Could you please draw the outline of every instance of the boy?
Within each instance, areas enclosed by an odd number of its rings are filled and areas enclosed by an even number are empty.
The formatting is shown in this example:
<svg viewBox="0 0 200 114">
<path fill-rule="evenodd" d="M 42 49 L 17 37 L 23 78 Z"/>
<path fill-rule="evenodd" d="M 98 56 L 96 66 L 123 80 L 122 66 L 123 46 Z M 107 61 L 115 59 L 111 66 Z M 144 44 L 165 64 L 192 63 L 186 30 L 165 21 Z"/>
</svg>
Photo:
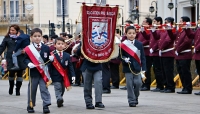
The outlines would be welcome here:
<svg viewBox="0 0 200 114">
<path fill-rule="evenodd" d="M 30 44 L 30 37 L 28 35 L 24 34 L 23 30 L 19 30 L 18 33 L 18 37 L 17 37 L 15 49 L 12 55 L 12 56 L 14 67 L 11 68 L 11 70 L 15 70 L 19 69 L 17 58 L 17 56 L 19 56 L 20 55 L 22 50 L 27 46 Z"/>
<path fill-rule="evenodd" d="M 45 64 L 49 61 L 50 58 L 50 61 L 53 61 L 53 56 L 49 56 L 50 54 L 49 47 L 41 43 L 42 39 L 42 31 L 38 28 L 33 28 L 31 32 L 31 39 L 32 43 L 24 49 L 27 55 L 27 59 L 26 57 L 25 62 L 30 69 L 30 81 L 28 87 L 28 105 L 27 109 L 28 113 L 34 113 L 34 111 L 33 107 L 35 106 L 36 98 L 37 87 L 39 84 L 40 88 L 40 91 L 43 102 L 43 113 L 50 113 L 48 106 L 51 105 L 51 98 L 47 86 L 46 88 L 46 84 L 50 81 L 50 77 L 48 73 L 48 68 Z"/>
<path fill-rule="evenodd" d="M 49 67 L 50 75 L 53 81 L 55 93 L 57 101 L 57 107 L 62 107 L 64 102 L 62 97 L 64 93 L 66 86 L 66 89 L 69 89 L 70 83 L 68 78 L 68 74 L 69 72 L 72 77 L 73 83 L 75 80 L 75 75 L 74 71 L 73 66 L 70 60 L 70 55 L 68 53 L 64 52 L 63 51 L 64 47 L 65 48 L 64 44 L 65 45 L 64 39 L 60 37 L 58 37 L 55 41 L 55 46 L 56 50 L 51 53 L 51 54 L 54 58 L 54 61 L 50 65 Z"/>
<path fill-rule="evenodd" d="M 140 88 L 142 84 L 141 76 L 146 70 L 146 61 L 143 47 L 142 43 L 137 40 L 135 40 L 136 34 L 136 29 L 132 26 L 128 26 L 130 27 L 127 27 L 125 32 L 126 34 L 127 40 L 123 41 L 120 45 L 121 49 L 122 47 L 121 54 L 121 58 L 123 59 L 122 63 L 123 67 L 123 72 L 125 73 L 127 90 L 128 96 L 127 95 L 128 99 L 129 107 L 136 107 L 137 103 L 138 105 L 138 100 Z M 142 69 L 142 73 L 141 71 Z"/>
</svg>

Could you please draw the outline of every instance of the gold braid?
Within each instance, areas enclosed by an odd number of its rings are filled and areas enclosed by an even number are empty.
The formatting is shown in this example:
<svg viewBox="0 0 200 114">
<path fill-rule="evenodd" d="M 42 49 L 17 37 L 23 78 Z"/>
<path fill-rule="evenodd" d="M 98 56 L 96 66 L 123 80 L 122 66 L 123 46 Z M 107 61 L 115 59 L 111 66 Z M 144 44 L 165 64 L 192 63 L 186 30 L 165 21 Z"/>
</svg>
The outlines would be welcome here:
<svg viewBox="0 0 200 114">
<path fill-rule="evenodd" d="M 143 72 L 141 71 L 138 73 L 133 72 L 131 68 L 130 63 L 127 63 L 132 74 L 137 75 L 139 75 Z M 120 53 L 121 59 L 125 60 L 126 59 L 122 57 L 122 50 L 120 46 Z"/>
</svg>

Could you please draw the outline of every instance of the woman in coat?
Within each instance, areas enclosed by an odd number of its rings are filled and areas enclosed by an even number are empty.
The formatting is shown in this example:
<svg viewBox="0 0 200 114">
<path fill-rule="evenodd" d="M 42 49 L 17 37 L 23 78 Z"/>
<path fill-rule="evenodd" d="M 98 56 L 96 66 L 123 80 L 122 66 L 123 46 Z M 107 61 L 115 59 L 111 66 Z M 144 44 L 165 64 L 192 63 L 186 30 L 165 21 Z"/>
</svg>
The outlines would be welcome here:
<svg viewBox="0 0 200 114">
<path fill-rule="evenodd" d="M 6 58 L 7 64 L 7 69 L 9 72 L 9 94 L 11 95 L 13 94 L 14 82 L 15 77 L 15 73 L 17 73 L 16 76 L 17 76 L 16 81 L 16 96 L 19 96 L 20 94 L 20 89 L 22 84 L 23 78 L 22 79 L 23 71 L 26 67 L 24 63 L 23 64 L 23 60 L 25 57 L 23 54 L 18 56 L 18 60 L 19 68 L 21 69 L 15 70 L 11 70 L 12 66 L 13 68 L 12 55 L 15 48 L 17 36 L 18 32 L 20 29 L 18 25 L 11 25 L 9 28 L 8 32 L 5 36 L 5 37 L 2 42 L 0 46 L 0 56 L 5 50 L 6 48 L 7 50 L 7 54 Z"/>
</svg>

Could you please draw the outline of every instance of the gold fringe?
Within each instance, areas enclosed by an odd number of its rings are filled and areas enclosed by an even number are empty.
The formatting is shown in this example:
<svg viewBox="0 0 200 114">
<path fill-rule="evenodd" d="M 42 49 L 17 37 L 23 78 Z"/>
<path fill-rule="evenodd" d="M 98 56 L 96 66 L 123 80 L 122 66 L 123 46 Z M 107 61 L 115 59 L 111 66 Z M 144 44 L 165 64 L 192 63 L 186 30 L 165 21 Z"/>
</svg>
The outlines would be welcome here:
<svg viewBox="0 0 200 114">
<path fill-rule="evenodd" d="M 33 108 L 33 104 L 31 100 L 29 104 L 31 108 Z"/>
<path fill-rule="evenodd" d="M 68 91 L 73 88 L 70 86 L 66 88 L 67 90 Z"/>
<path fill-rule="evenodd" d="M 47 88 L 52 82 L 52 80 L 49 80 L 46 85 Z"/>
</svg>

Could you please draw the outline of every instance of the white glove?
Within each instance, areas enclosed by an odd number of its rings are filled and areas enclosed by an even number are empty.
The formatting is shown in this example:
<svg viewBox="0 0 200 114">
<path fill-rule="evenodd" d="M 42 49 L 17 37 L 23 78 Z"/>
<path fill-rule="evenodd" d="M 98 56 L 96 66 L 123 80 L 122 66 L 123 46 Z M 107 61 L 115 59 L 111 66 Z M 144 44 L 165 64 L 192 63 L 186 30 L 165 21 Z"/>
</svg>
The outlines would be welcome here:
<svg viewBox="0 0 200 114">
<path fill-rule="evenodd" d="M 153 53 L 153 49 L 151 47 L 150 51 L 151 55 Z"/>
<path fill-rule="evenodd" d="M 129 60 L 131 59 L 129 57 L 124 59 L 126 63 L 131 63 Z"/>
<path fill-rule="evenodd" d="M 171 29 L 171 24 L 169 22 L 167 25 L 167 29 Z"/>
<path fill-rule="evenodd" d="M 32 63 L 28 63 L 28 66 L 31 70 L 31 68 L 35 68 L 36 66 Z"/>
<path fill-rule="evenodd" d="M 175 52 L 175 53 L 178 57 L 178 52 L 176 51 Z"/>
<path fill-rule="evenodd" d="M 41 69 L 43 69 L 43 65 L 41 64 L 39 65 Z"/>
<path fill-rule="evenodd" d="M 194 47 L 193 51 L 195 54 L 196 51 Z"/>
<path fill-rule="evenodd" d="M 142 32 L 144 32 L 144 27 L 141 27 L 140 30 Z"/>
<path fill-rule="evenodd" d="M 72 83 L 75 84 L 75 77 L 73 75 L 72 79 Z"/>
<path fill-rule="evenodd" d="M 162 52 L 163 51 L 159 50 L 159 56 L 162 56 Z"/>
<path fill-rule="evenodd" d="M 190 22 L 186 22 L 186 29 L 190 27 L 191 27 L 191 23 Z"/>
<path fill-rule="evenodd" d="M 54 56 L 49 56 L 49 60 L 52 61 L 54 60 Z"/>
<path fill-rule="evenodd" d="M 150 29 L 152 30 L 150 31 L 155 32 L 156 30 L 156 28 L 154 27 Z"/>
</svg>

